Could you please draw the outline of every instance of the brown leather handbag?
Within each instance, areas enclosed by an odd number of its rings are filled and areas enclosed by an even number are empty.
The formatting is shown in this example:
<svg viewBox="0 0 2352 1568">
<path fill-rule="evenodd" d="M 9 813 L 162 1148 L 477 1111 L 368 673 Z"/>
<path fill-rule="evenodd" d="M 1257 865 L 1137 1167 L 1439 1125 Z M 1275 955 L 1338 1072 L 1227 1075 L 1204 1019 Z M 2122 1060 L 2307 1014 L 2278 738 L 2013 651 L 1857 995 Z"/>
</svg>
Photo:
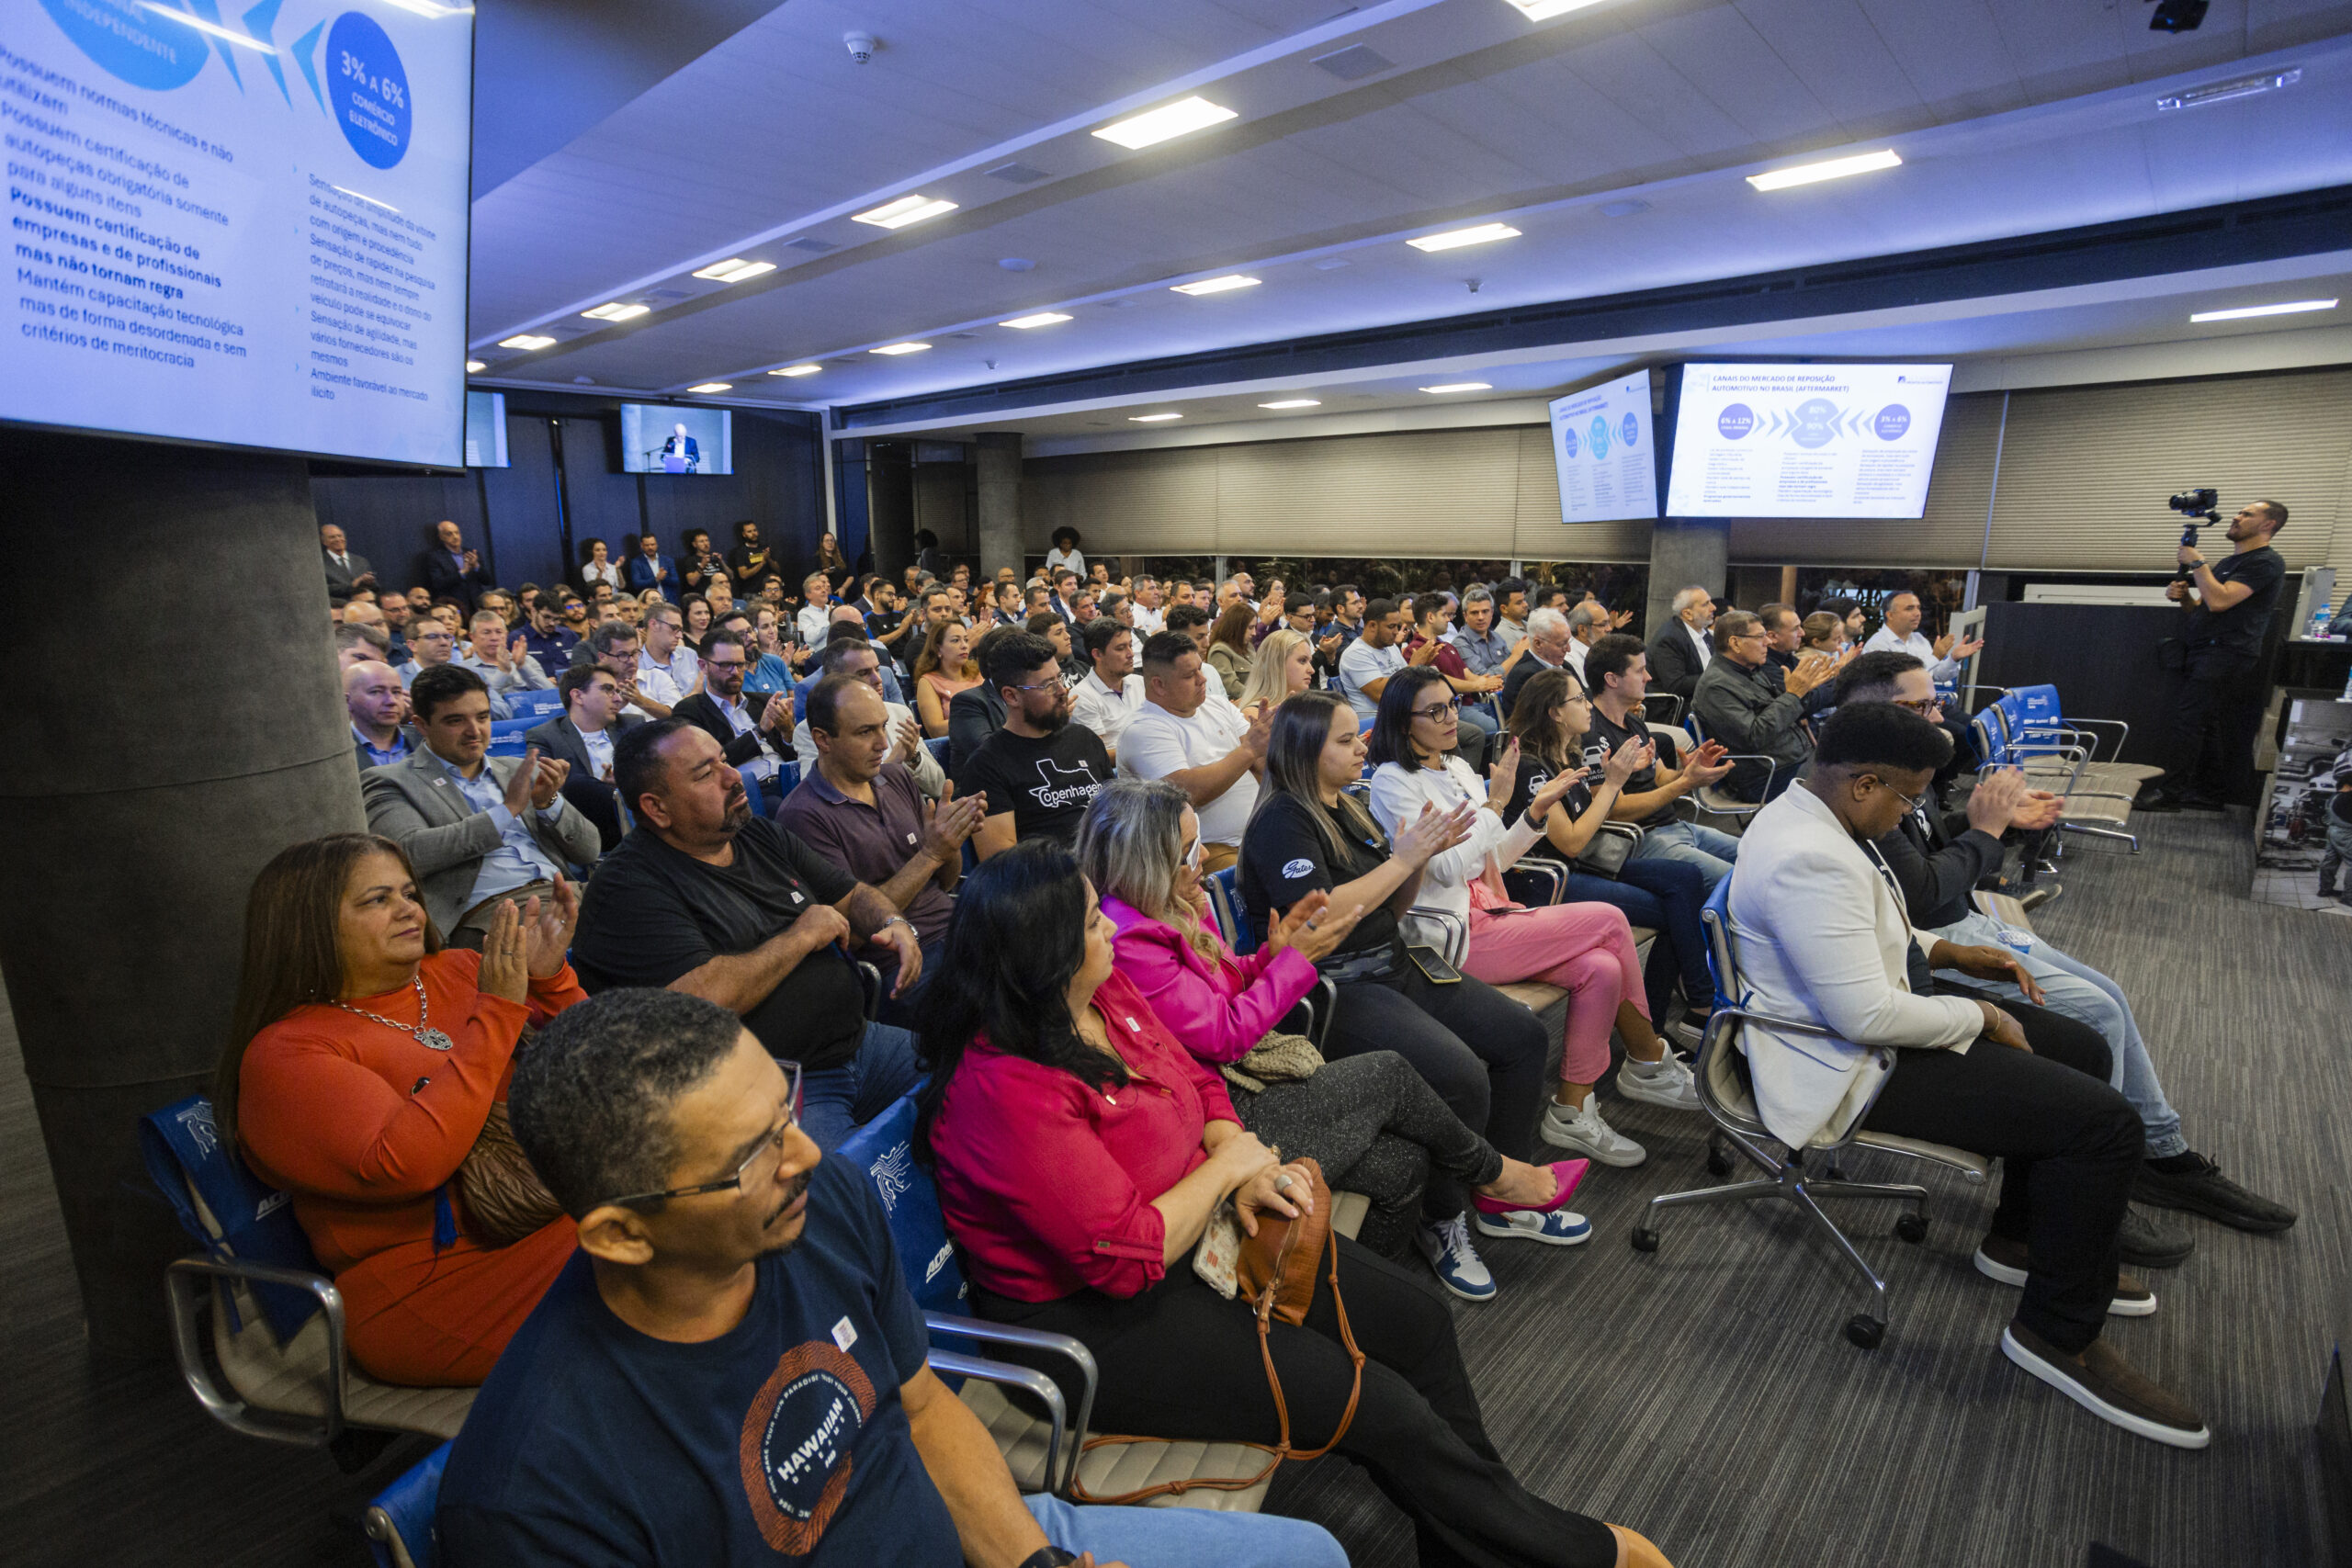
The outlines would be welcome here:
<svg viewBox="0 0 2352 1568">
<path fill-rule="evenodd" d="M 1293 1162 L 1310 1173 L 1312 1210 L 1292 1220 L 1266 1211 L 1258 1213 L 1256 1235 L 1243 1235 L 1236 1267 L 1240 1296 L 1250 1302 L 1256 1317 L 1261 1357 L 1279 1420 L 1278 1444 L 1244 1443 L 1270 1456 L 1259 1472 L 1245 1478 L 1203 1478 L 1175 1481 L 1109 1496 L 1089 1494 L 1073 1470 L 1069 1495 L 1085 1504 L 1124 1505 L 1194 1490 L 1245 1491 L 1256 1485 L 1286 1460 L 1309 1461 L 1329 1452 L 1347 1433 L 1359 1403 L 1365 1359 L 1353 1337 L 1338 1280 L 1338 1240 L 1331 1229 L 1332 1195 L 1317 1163 L 1308 1157 Z M 1341 1342 L 1353 1364 L 1353 1382 L 1347 1404 L 1331 1437 L 1322 1446 L 1308 1450 L 1294 1447 L 1289 1412 L 1268 1338 L 1272 1322 L 1302 1326 L 1315 1298 L 1317 1268 L 1326 1260 Z M 1080 1453 L 1101 1447 L 1164 1440 L 1142 1437 L 1113 1436 L 1086 1440 Z"/>
<path fill-rule="evenodd" d="M 532 1235 L 561 1215 L 563 1210 L 542 1182 L 514 1135 L 505 1101 L 494 1101 L 481 1131 L 455 1176 L 456 1193 L 475 1235 L 493 1247 L 509 1246 Z"/>
</svg>

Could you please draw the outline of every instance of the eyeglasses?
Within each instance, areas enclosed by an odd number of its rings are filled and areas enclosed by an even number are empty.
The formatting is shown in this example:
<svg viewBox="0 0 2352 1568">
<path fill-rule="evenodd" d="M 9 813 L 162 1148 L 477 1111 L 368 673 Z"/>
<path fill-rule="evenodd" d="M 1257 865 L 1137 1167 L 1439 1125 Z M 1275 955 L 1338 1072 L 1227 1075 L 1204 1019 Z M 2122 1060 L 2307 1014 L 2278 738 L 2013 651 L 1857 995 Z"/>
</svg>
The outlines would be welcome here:
<svg viewBox="0 0 2352 1568">
<path fill-rule="evenodd" d="M 631 1205 L 753 1188 L 771 1179 L 779 1166 L 787 1134 L 800 1124 L 801 1070 L 797 1062 L 779 1061 L 787 1079 L 786 1111 L 783 1121 L 763 1139 L 729 1178 L 717 1181 L 620 1197 L 605 1201 L 613 1205 Z"/>
<path fill-rule="evenodd" d="M 1756 640 L 1760 641 L 1769 640 L 1769 633 L 1760 630 L 1746 633 L 1729 634 L 1727 640 L 1736 641 Z"/>
<path fill-rule="evenodd" d="M 1069 676 L 1065 673 L 1055 676 L 1046 682 L 1015 686 L 1010 689 L 1019 692 L 1051 691 L 1065 689 L 1073 683 Z"/>
<path fill-rule="evenodd" d="M 1906 813 L 1917 811 L 1928 792 L 1924 789 L 1917 795 L 1910 795 L 1896 789 L 1884 779 L 1873 774 L 1868 776 L 1882 788 L 1885 789 L 1904 802 Z"/>
<path fill-rule="evenodd" d="M 1197 836 L 1190 840 L 1181 858 L 1183 864 L 1192 870 L 1198 871 L 1203 863 L 1204 854 L 1204 843 Z"/>
<path fill-rule="evenodd" d="M 1913 700 L 1894 699 L 1894 705 L 1922 716 L 1930 716 L 1939 711 L 1940 702 L 1939 698 L 1931 697 L 1928 699 L 1917 699 Z"/>
<path fill-rule="evenodd" d="M 1442 703 L 1410 710 L 1410 716 L 1435 722 L 1458 712 L 1461 704 L 1455 699 L 1450 699 Z"/>
</svg>

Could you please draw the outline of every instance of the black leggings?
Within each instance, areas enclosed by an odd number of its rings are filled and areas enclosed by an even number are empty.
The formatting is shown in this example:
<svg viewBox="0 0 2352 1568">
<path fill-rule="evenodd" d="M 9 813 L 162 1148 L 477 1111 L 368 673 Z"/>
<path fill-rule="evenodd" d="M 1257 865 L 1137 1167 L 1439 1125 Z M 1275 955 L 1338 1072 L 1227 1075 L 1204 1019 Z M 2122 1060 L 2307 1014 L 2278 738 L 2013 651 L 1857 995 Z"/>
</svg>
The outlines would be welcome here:
<svg viewBox="0 0 2352 1568">
<path fill-rule="evenodd" d="M 2112 1054 L 2098 1032 L 2070 1018 L 2018 1002 L 1996 1001 L 2018 1018 L 2033 1050 L 2029 1055 L 1980 1037 L 1965 1053 L 1905 1049 L 1863 1124 L 1873 1130 L 1944 1144 L 2006 1161 L 2000 1197 L 1990 1225 L 1994 1234 L 2029 1245 L 2030 1268 L 2017 1321 L 2062 1351 L 2077 1354 L 2099 1336 L 2119 1269 L 2118 1235 L 2143 1143 L 2143 1122 L 2129 1100 L 2108 1085 Z M 1963 987 L 1939 986 L 1939 990 L 1968 995 Z"/>
<path fill-rule="evenodd" d="M 1338 1452 L 1363 1468 L 1381 1491 L 1414 1521 L 1421 1564 L 1611 1568 L 1616 1542 L 1603 1524 L 1535 1498 L 1510 1473 L 1489 1440 L 1458 1348 L 1450 1306 L 1420 1277 L 1342 1238 L 1339 1276 L 1353 1336 L 1365 1357 L 1361 1401 Z M 1275 1442 L 1280 1430 L 1249 1305 L 1222 1298 L 1194 1274 L 1185 1258 L 1156 1287 L 1124 1301 L 1087 1290 L 1046 1304 L 1014 1302 L 974 1285 L 973 1304 L 990 1320 L 1071 1335 L 1088 1345 L 1100 1368 L 1094 1429 L 1175 1439 Z M 1353 1379 L 1325 1278 L 1303 1326 L 1275 1324 L 1269 1337 L 1297 1447 L 1320 1447 L 1338 1426 Z M 1059 1379 L 1070 1369 L 1041 1358 L 1032 1363 Z M 1064 1387 L 1074 1413 L 1079 1391 Z"/>
<path fill-rule="evenodd" d="M 1398 973 L 1385 979 L 1351 983 L 1338 987 L 1338 1004 L 1322 1050 L 1334 1061 L 1372 1051 L 1394 1051 L 1409 1062 L 1463 1122 L 1509 1157 L 1528 1160 L 1542 1103 L 1551 1043 L 1534 1013 L 1474 977 L 1448 985 L 1435 985 L 1401 959 Z M 1468 1190 L 1448 1175 L 1433 1174 L 1424 1195 L 1423 1214 L 1442 1221 L 1464 1211 Z"/>
</svg>

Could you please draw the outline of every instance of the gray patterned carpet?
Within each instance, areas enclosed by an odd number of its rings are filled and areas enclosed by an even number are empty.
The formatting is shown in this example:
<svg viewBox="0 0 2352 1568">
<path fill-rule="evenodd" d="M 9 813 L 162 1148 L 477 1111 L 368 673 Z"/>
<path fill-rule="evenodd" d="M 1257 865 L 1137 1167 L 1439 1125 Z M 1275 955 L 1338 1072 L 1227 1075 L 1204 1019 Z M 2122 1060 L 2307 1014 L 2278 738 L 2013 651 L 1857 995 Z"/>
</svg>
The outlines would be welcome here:
<svg viewBox="0 0 2352 1568">
<path fill-rule="evenodd" d="M 1894 1239 L 1886 1205 L 1852 1205 L 1857 1242 L 1890 1279 L 1895 1316 L 1883 1348 L 1867 1354 L 1847 1344 L 1839 1326 L 1865 1303 L 1858 1279 L 1784 1209 L 1687 1208 L 1668 1217 L 1657 1254 L 1635 1254 L 1626 1237 L 1649 1195 L 1707 1183 L 1699 1121 L 1619 1101 L 1610 1115 L 1653 1152 L 1637 1170 L 1596 1172 L 1578 1197 L 1596 1238 L 1573 1251 L 1498 1242 L 1484 1251 L 1503 1290 L 1489 1306 L 1457 1305 L 1457 1322 L 1498 1447 L 1542 1496 L 1644 1530 L 1682 1568 L 2079 1568 L 2095 1540 L 2161 1568 L 2326 1562 L 2313 1424 L 2344 1269 L 2352 1076 L 2343 1046 L 2352 1007 L 2352 922 L 2247 902 L 2251 845 L 2214 815 L 2141 816 L 2143 853 L 2077 846 L 2061 874 L 2067 894 L 2036 919 L 2042 934 L 2123 983 L 2190 1140 L 2245 1183 L 2301 1208 L 2303 1220 L 2284 1236 L 2251 1236 L 2190 1218 L 2199 1248 L 2182 1269 L 2152 1274 L 2159 1314 L 2109 1325 L 2115 1345 L 2199 1403 L 2216 1436 L 2202 1454 L 2171 1450 L 2108 1427 L 2015 1369 L 1996 1348 L 2015 1296 L 1969 1266 L 1992 1196 L 1883 1156 L 1858 1156 L 1853 1177 L 1924 1180 L 1935 1196 L 1929 1237 L 1917 1247 Z M 1410 1530 L 1361 1475 L 1326 1461 L 1283 1478 L 1273 1506 L 1326 1523 L 1362 1568 L 1410 1563 Z"/>
</svg>

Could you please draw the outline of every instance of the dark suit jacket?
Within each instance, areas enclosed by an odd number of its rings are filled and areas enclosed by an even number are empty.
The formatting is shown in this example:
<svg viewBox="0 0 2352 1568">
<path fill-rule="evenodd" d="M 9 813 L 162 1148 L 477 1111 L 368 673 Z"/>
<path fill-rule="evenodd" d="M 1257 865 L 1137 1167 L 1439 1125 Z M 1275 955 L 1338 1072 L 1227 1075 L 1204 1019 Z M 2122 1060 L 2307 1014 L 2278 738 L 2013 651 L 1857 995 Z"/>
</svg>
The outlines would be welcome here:
<svg viewBox="0 0 2352 1568">
<path fill-rule="evenodd" d="M 722 744 L 728 763 L 738 767 L 763 754 L 776 757 L 786 761 L 797 761 L 789 733 L 782 738 L 780 746 L 766 745 L 757 728 L 737 735 L 714 699 L 707 694 L 698 692 L 682 700 L 673 709 L 673 716 L 691 722 Z"/>
<path fill-rule="evenodd" d="M 1968 826 L 1964 813 L 1955 813 L 1936 823 L 1932 836 L 1913 813 L 1906 814 L 1896 829 L 1874 843 L 1901 889 L 1912 925 L 1924 931 L 1947 926 L 1965 917 L 1974 908 L 1968 895 L 1979 883 L 1998 873 L 2005 860 L 2000 840 Z"/>
<path fill-rule="evenodd" d="M 373 570 L 368 558 L 355 551 L 346 551 L 347 567 L 339 567 L 332 556 L 322 550 L 322 560 L 331 603 L 340 605 L 349 599 L 355 589 L 355 579 L 370 574 Z"/>
<path fill-rule="evenodd" d="M 617 787 L 596 775 L 581 732 L 567 715 L 560 715 L 526 731 L 526 745 L 537 747 L 542 755 L 568 762 L 571 771 L 562 788 L 565 798 L 595 826 L 605 852 L 616 846 L 624 833 Z M 646 721 L 631 716 L 621 716 L 609 728 L 616 739 Z"/>
<path fill-rule="evenodd" d="M 951 700 L 949 710 L 950 753 L 947 771 L 953 775 L 989 736 L 1003 726 L 1006 709 L 1001 695 L 992 683 L 985 681 L 978 686 L 957 693 Z"/>
<path fill-rule="evenodd" d="M 1681 698 L 1686 711 L 1694 698 L 1695 689 L 1706 664 L 1691 642 L 1688 626 L 1678 618 L 1670 618 L 1666 628 L 1650 640 L 1645 649 L 1650 691 L 1670 693 Z"/>
<path fill-rule="evenodd" d="M 493 586 L 485 568 L 478 566 L 469 571 L 463 570 L 449 558 L 449 553 L 436 546 L 420 554 L 417 565 L 417 579 L 435 598 L 450 598 L 463 604 L 469 615 L 475 605 L 477 596 Z"/>
</svg>

